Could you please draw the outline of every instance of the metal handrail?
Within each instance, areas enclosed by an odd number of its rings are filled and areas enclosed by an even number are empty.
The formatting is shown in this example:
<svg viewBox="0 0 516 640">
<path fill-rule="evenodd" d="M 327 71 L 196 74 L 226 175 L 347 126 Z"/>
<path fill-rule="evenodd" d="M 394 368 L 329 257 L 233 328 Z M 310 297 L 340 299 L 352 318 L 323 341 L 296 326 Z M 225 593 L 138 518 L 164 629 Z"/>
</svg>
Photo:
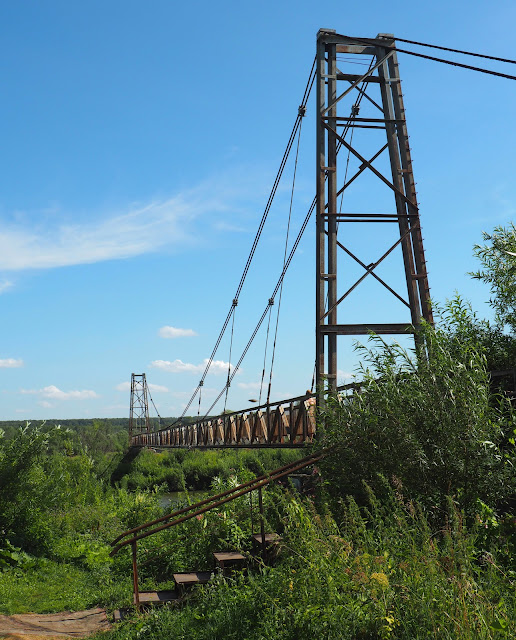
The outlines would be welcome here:
<svg viewBox="0 0 516 640">
<path fill-rule="evenodd" d="M 332 447 L 329 447 L 292 463 L 287 464 L 259 477 L 218 494 L 193 505 L 188 506 L 122 533 L 110 544 L 114 547 L 110 553 L 112 557 L 124 546 L 131 545 L 132 553 L 134 601 L 138 609 L 140 605 L 137 559 L 137 545 L 138 541 L 211 510 L 253 491 L 258 490 L 259 494 L 260 511 L 262 512 L 261 527 L 262 546 L 265 547 L 265 532 L 263 524 L 263 509 L 261 495 L 262 488 L 272 482 L 311 465 L 325 457 Z M 146 531 L 143 530 L 172 518 L 177 518 Z M 121 539 L 131 534 L 132 537 L 120 542 Z"/>
<path fill-rule="evenodd" d="M 111 542 L 113 549 L 110 553 L 112 557 L 122 547 L 149 536 L 199 515 L 268 484 L 272 481 L 276 480 L 313 464 L 323 458 L 329 450 L 328 448 L 297 461 L 290 463 L 263 475 L 194 504 L 175 511 L 160 518 L 150 521 L 121 534 Z M 124 537 L 143 530 L 192 510 L 196 508 L 194 512 L 139 535 L 134 536 L 122 542 L 118 542 Z"/>
<path fill-rule="evenodd" d="M 302 459 L 291 462 L 270 472 L 257 477 L 251 480 L 209 497 L 192 505 L 190 505 L 138 526 L 122 533 L 111 542 L 111 546 L 115 546 L 120 540 L 129 535 L 135 533 L 159 523 L 187 512 L 193 509 L 222 498 L 250 485 L 297 465 L 304 460 L 308 460 L 316 456 L 320 456 L 321 452 L 311 454 Z M 111 553 L 115 553 L 115 549 Z"/>
<path fill-rule="evenodd" d="M 150 432 L 155 434 L 174 429 L 178 429 L 184 426 L 192 427 L 207 420 L 216 420 L 219 418 L 225 418 L 239 414 L 250 413 L 255 413 L 263 409 L 268 409 L 279 406 L 296 402 L 300 402 L 309 398 L 313 398 L 317 397 L 317 393 L 309 393 L 300 396 L 254 406 L 244 409 L 212 416 L 207 415 L 202 418 L 198 418 L 190 422 L 176 425 L 170 425 L 161 429 Z M 360 387 L 362 383 L 358 382 L 338 386 L 336 390 L 337 392 Z M 332 392 L 329 390 L 325 390 L 325 394 Z"/>
</svg>

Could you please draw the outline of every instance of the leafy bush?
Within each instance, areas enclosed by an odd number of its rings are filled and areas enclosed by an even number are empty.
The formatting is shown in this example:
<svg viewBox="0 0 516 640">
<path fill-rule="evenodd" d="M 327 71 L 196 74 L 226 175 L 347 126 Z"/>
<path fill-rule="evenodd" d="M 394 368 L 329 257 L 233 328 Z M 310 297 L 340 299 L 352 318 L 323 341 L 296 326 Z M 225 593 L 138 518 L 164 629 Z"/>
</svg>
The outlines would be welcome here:
<svg viewBox="0 0 516 640">
<path fill-rule="evenodd" d="M 296 450 L 243 450 L 239 451 L 213 450 L 206 451 L 175 449 L 159 453 L 149 450 L 142 450 L 136 458 L 120 484 L 129 489 L 150 489 L 156 486 L 166 485 L 169 491 L 190 490 L 209 490 L 213 477 L 219 477 L 226 479 L 236 472 L 241 476 L 250 472 L 258 475 L 276 468 L 301 457 L 302 453 Z"/>
<path fill-rule="evenodd" d="M 460 640 L 512 637 L 516 631 L 516 624 L 512 615 L 516 602 L 510 571 L 498 565 L 498 548 L 495 544 L 480 553 L 475 550 L 479 522 L 468 531 L 461 513 L 452 502 L 447 507 L 447 525 L 442 532 L 432 535 L 426 519 L 418 505 L 407 501 L 400 490 L 387 492 L 382 503 L 365 487 L 366 505 L 360 510 L 354 500 L 343 501 L 340 509 L 343 522 L 339 525 L 330 515 L 320 516 L 311 505 L 293 497 L 277 495 L 284 522 L 283 550 L 276 567 L 257 565 L 248 575 L 237 573 L 228 578 L 218 577 L 189 600 L 182 609 L 162 609 L 122 626 L 107 634 L 107 639 L 128 639 L 240 640 L 311 640 L 316 637 L 337 640 L 348 638 L 415 640 L 432 637 Z"/>
<path fill-rule="evenodd" d="M 491 234 L 486 232 L 482 233 L 485 244 L 474 246 L 474 253 L 480 261 L 482 268 L 478 271 L 470 274 L 476 279 L 483 281 L 490 286 L 491 297 L 489 301 L 496 313 L 496 320 L 501 327 L 508 325 L 513 333 L 516 331 L 516 228 L 512 222 L 508 227 L 496 226 Z"/>
<path fill-rule="evenodd" d="M 358 394 L 336 398 L 330 405 L 324 419 L 323 445 L 335 447 L 331 454 L 321 465 L 328 480 L 327 489 L 334 500 L 351 494 L 361 502 L 365 499 L 363 491 L 364 480 L 378 492 L 383 489 L 382 477 L 401 483 L 410 496 L 421 500 L 427 507 L 442 508 L 447 495 L 451 495 L 471 513 L 478 497 L 491 505 L 515 491 L 511 461 L 499 447 L 506 431 L 513 433 L 514 417 L 510 405 L 501 398 L 495 404 L 491 401 L 485 357 L 473 337 L 463 330 L 461 315 L 463 308 L 452 303 L 444 314 L 442 328 L 423 327 L 421 337 L 426 349 L 418 352 L 406 352 L 398 344 L 390 345 L 377 336 L 370 337 L 374 348 L 359 347 L 364 364 L 359 376 L 364 381 Z"/>
</svg>

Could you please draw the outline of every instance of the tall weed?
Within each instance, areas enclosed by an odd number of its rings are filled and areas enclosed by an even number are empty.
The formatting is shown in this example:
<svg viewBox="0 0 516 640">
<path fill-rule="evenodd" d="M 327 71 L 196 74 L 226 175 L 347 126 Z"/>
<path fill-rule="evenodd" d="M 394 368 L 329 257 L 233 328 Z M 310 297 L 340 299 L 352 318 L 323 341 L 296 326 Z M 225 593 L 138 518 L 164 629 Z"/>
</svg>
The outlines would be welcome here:
<svg viewBox="0 0 516 640">
<path fill-rule="evenodd" d="M 439 519 L 447 495 L 452 495 L 472 516 L 478 498 L 493 505 L 510 495 L 515 489 L 512 462 L 501 448 L 505 431 L 513 432 L 514 414 L 508 402 L 492 402 L 485 357 L 473 339 L 468 340 L 457 330 L 462 310 L 451 305 L 443 328 L 422 327 L 421 343 L 426 347 L 416 352 L 407 352 L 398 345 L 388 344 L 379 336 L 371 336 L 372 348 L 359 345 L 363 364 L 359 376 L 364 382 L 355 394 L 334 399 L 320 422 L 325 425 L 321 444 L 335 446 L 331 454 L 321 465 L 328 481 L 327 488 L 335 501 L 345 495 L 352 495 L 361 503 L 365 502 L 364 481 L 381 496 L 382 477 L 401 482 L 409 496 L 417 499 Z"/>
</svg>

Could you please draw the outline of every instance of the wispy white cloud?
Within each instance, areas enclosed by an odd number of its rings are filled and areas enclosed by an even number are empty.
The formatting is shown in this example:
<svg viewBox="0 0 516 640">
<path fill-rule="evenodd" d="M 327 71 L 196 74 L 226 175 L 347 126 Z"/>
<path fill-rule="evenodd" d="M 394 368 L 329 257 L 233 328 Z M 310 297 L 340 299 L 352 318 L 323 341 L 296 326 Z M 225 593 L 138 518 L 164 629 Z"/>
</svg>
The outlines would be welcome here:
<svg viewBox="0 0 516 640">
<path fill-rule="evenodd" d="M 14 286 L 13 282 L 3 279 L 5 280 L 0 281 L 0 294 L 4 293 L 8 290 L 10 289 Z"/>
<path fill-rule="evenodd" d="M 201 364 L 186 363 L 179 359 L 173 361 L 157 360 L 151 362 L 150 367 L 173 373 L 203 373 L 209 360 L 205 359 Z M 228 363 L 221 360 L 214 360 L 208 372 L 218 374 L 227 374 L 228 368 Z M 242 370 L 241 369 L 237 372 L 240 374 Z M 231 365 L 231 370 L 234 368 Z"/>
<path fill-rule="evenodd" d="M 347 372 L 342 370 L 338 370 L 337 373 L 337 380 L 339 381 L 343 381 L 344 383 L 345 384 L 349 382 L 355 377 L 353 373 Z"/>
<path fill-rule="evenodd" d="M 54 405 L 46 400 L 41 400 L 43 401 L 38 402 L 38 406 L 39 405 L 45 408 L 52 408 L 56 405 Z"/>
<path fill-rule="evenodd" d="M 58 400 L 81 399 L 87 399 L 98 398 L 99 396 L 94 390 L 74 390 L 66 392 L 61 390 L 54 385 L 50 385 L 38 390 L 28 390 L 24 389 L 20 390 L 20 393 L 25 394 L 39 395 L 40 397 Z"/>
<path fill-rule="evenodd" d="M 152 392 L 159 393 L 163 392 L 164 393 L 169 392 L 169 389 L 165 386 L 159 385 L 152 383 L 147 383 L 148 388 Z M 125 392 L 130 391 L 131 387 L 130 382 L 126 381 L 118 384 L 115 388 L 116 390 Z"/>
<path fill-rule="evenodd" d="M 194 214 L 191 208 L 180 197 L 161 202 L 154 202 L 126 213 L 88 224 L 62 224 L 54 228 L 36 229 L 20 226 L 5 226 L 0 233 L 0 269 L 11 271 L 29 269 L 50 268 L 126 258 L 155 250 L 168 243 L 183 242 L 185 238 L 180 221 Z"/>
<path fill-rule="evenodd" d="M 105 215 L 92 211 L 89 217 L 92 222 L 69 224 L 71 215 L 53 215 L 44 222 L 35 225 L 29 214 L 20 217 L 13 214 L 10 221 L 3 219 L 0 233 L 0 270 L 11 271 L 59 267 L 118 259 L 123 259 L 168 248 L 181 247 L 198 241 L 199 234 L 195 230 L 195 220 L 205 214 L 222 213 L 234 210 L 241 189 L 230 176 L 223 176 L 221 180 L 211 179 L 169 198 L 131 206 L 125 211 L 118 211 Z"/>
<path fill-rule="evenodd" d="M 24 363 L 22 359 L 6 358 L 8 359 L 0 359 L 0 368 L 18 368 L 24 366 Z"/>
<path fill-rule="evenodd" d="M 167 338 L 171 339 L 183 337 L 191 337 L 199 335 L 192 329 L 186 329 L 178 328 L 170 326 L 164 326 L 159 329 L 159 336 L 163 338 Z"/>
</svg>

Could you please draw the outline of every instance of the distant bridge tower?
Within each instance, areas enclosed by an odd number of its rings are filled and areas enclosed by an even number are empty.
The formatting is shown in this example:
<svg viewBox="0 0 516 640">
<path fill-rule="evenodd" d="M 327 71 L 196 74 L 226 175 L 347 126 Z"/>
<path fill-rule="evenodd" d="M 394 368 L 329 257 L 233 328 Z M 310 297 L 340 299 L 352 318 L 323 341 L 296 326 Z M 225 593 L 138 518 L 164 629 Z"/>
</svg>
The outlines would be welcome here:
<svg viewBox="0 0 516 640">
<path fill-rule="evenodd" d="M 130 412 L 129 425 L 129 438 L 140 433 L 146 433 L 150 431 L 150 427 L 148 401 L 148 390 L 145 373 L 139 374 L 132 373 L 131 378 Z"/>
<path fill-rule="evenodd" d="M 317 37 L 317 133 L 316 336 L 316 380 L 320 391 L 324 385 L 334 391 L 337 385 L 337 337 L 341 335 L 397 334 L 416 333 L 422 319 L 433 324 L 427 274 L 405 114 L 394 37 L 390 34 L 380 34 L 374 39 L 345 37 L 332 30 L 321 29 Z M 337 319 L 338 306 L 367 278 L 367 286 L 373 279 L 382 286 L 372 292 L 357 306 L 346 305 L 345 324 Z M 382 297 L 385 290 L 396 297 L 407 319 L 403 322 L 385 322 L 387 312 Z M 394 277 L 406 284 L 406 293 L 402 295 L 384 281 Z M 379 275 L 378 268 L 388 256 L 400 256 L 393 269 L 391 260 L 385 274 Z M 348 265 L 340 268 L 339 279 L 342 289 L 337 289 L 337 254 L 340 250 Z M 367 208 L 378 211 L 378 202 L 385 197 L 390 206 L 379 213 L 370 213 Z M 356 256 L 355 244 L 363 254 L 374 252 L 374 259 Z M 353 74 L 343 71 L 352 59 L 362 65 L 352 67 Z M 351 201 L 355 203 L 353 213 L 342 210 L 342 205 Z M 356 233 L 365 226 L 344 223 L 378 223 L 366 225 L 367 232 Z M 369 317 L 362 319 L 355 314 L 365 308 Z M 345 191 L 358 184 L 355 198 L 350 190 L 341 200 Z"/>
</svg>

